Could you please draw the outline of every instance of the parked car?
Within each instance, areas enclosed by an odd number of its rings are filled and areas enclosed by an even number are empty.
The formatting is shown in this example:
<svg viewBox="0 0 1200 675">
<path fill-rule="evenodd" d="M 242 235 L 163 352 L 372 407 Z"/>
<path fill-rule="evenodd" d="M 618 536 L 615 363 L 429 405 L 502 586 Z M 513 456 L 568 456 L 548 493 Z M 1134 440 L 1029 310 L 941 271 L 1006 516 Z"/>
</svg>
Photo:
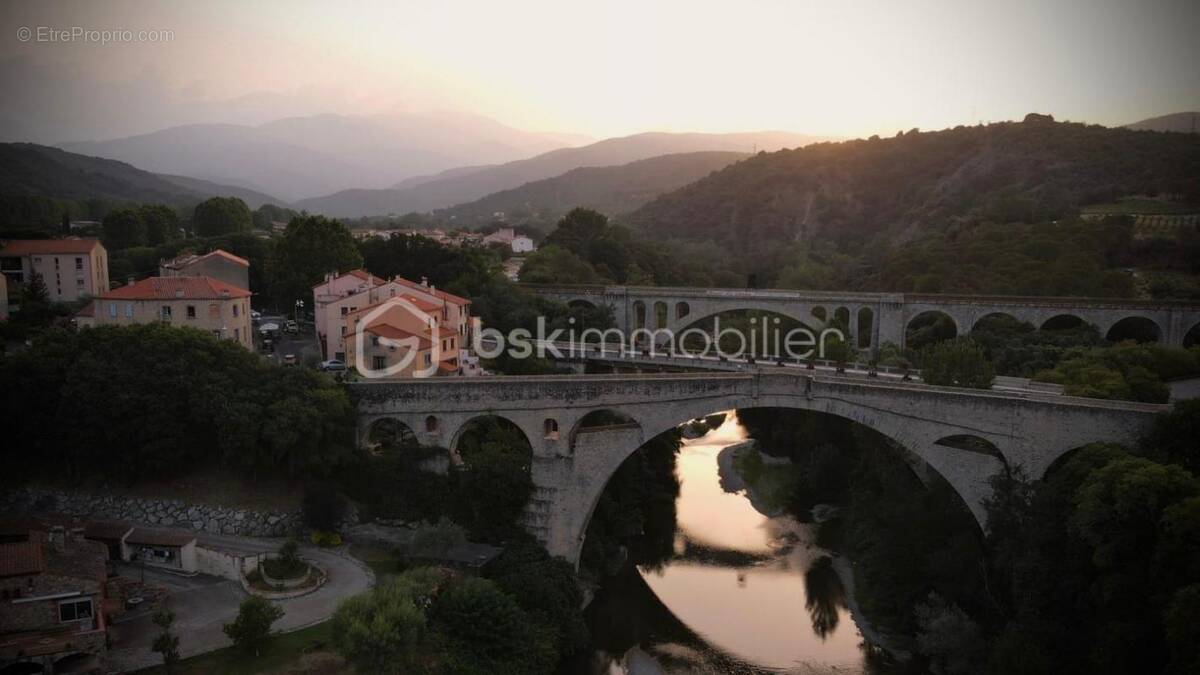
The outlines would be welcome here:
<svg viewBox="0 0 1200 675">
<path fill-rule="evenodd" d="M 283 358 L 283 365 L 288 366 L 295 366 L 298 362 L 295 354 L 286 354 Z"/>
<path fill-rule="evenodd" d="M 332 359 L 322 362 L 317 366 L 320 370 L 329 372 L 336 371 L 345 371 L 347 367 L 343 361 L 336 359 Z"/>
<path fill-rule="evenodd" d="M 262 313 L 256 310 L 251 310 L 250 315 L 253 322 L 257 322 L 261 321 L 262 317 Z"/>
<path fill-rule="evenodd" d="M 298 323 L 294 320 L 287 320 L 285 324 L 285 331 L 288 333 L 293 333 L 293 334 L 298 332 Z"/>
</svg>

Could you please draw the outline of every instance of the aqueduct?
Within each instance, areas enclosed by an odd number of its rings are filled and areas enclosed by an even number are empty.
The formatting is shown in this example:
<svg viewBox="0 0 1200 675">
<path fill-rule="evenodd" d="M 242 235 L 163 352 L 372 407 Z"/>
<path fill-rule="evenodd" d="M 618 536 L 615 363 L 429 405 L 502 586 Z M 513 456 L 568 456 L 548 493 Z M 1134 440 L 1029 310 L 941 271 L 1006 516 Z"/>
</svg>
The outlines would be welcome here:
<svg viewBox="0 0 1200 675">
<path fill-rule="evenodd" d="M 998 472 L 1020 468 L 1028 478 L 1041 478 L 1052 463 L 1070 450 L 1097 441 L 1133 444 L 1166 406 L 1021 393 L 945 388 L 914 383 L 767 368 L 745 373 L 499 377 L 361 381 L 350 385 L 358 410 L 358 436 L 363 439 L 379 420 L 396 420 L 411 429 L 422 444 L 443 446 L 454 450 L 463 429 L 478 417 L 497 416 L 511 421 L 527 436 L 533 450 L 532 475 L 536 492 L 526 510 L 525 525 L 551 552 L 577 564 L 592 510 L 613 473 L 627 457 L 652 438 L 687 421 L 726 409 L 776 407 L 823 412 L 854 420 L 896 441 L 945 478 L 982 525 L 985 519 L 984 502 L 990 494 L 989 479 Z M 632 421 L 628 424 L 583 428 L 580 424 L 586 414 L 608 410 Z M 963 436 L 984 440 L 997 450 L 995 454 L 949 445 L 946 440 Z"/>
<path fill-rule="evenodd" d="M 772 290 L 612 286 L 525 286 L 539 295 L 566 303 L 585 302 L 595 306 L 607 305 L 612 308 L 617 328 L 627 335 L 639 328 L 670 330 L 676 334 L 700 320 L 726 311 L 757 310 L 772 312 L 814 327 L 839 315 L 847 320 L 853 344 L 870 348 L 889 342 L 904 347 L 906 329 L 917 317 L 930 312 L 942 313 L 952 319 L 958 335 L 968 334 L 980 319 L 995 314 L 1006 314 L 1039 327 L 1058 317 L 1072 317 L 1096 326 L 1105 337 L 1121 321 L 1132 320 L 1147 322 L 1163 345 L 1183 346 L 1187 336 L 1200 334 L 1200 303 L 1160 300 L 1002 296 L 979 296 Z"/>
</svg>

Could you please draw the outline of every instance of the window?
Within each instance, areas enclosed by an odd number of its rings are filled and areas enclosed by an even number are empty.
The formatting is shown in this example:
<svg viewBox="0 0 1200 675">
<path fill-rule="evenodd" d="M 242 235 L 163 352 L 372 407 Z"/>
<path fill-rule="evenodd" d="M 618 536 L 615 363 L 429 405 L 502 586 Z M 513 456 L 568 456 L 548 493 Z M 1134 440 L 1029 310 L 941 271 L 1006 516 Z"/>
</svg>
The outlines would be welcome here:
<svg viewBox="0 0 1200 675">
<path fill-rule="evenodd" d="M 196 307 L 193 305 L 187 305 L 186 310 L 186 314 L 188 319 L 196 319 Z"/>
<path fill-rule="evenodd" d="M 89 598 L 64 601 L 59 604 L 59 614 L 60 622 L 71 622 L 91 619 L 93 615 L 92 600 Z"/>
<path fill-rule="evenodd" d="M 160 315 L 162 320 L 166 321 L 170 321 L 172 317 L 171 307 L 169 305 L 161 306 L 161 310 Z"/>
<path fill-rule="evenodd" d="M 424 355 L 424 365 L 427 366 L 431 365 L 432 361 L 431 354 L 427 352 Z"/>
<path fill-rule="evenodd" d="M 232 313 L 234 317 L 238 317 L 239 315 L 239 311 L 240 307 L 239 304 L 235 303 L 232 308 Z"/>
<path fill-rule="evenodd" d="M 82 278 L 77 278 L 76 280 L 76 284 L 78 288 L 83 288 L 85 284 L 85 280 Z"/>
<path fill-rule="evenodd" d="M 371 338 L 371 345 L 374 346 L 379 346 L 379 340 L 378 336 L 372 335 Z"/>
<path fill-rule="evenodd" d="M 83 257 L 75 257 L 75 270 L 83 270 Z"/>
<path fill-rule="evenodd" d="M 547 418 L 544 422 L 544 437 L 547 439 L 559 439 L 559 429 L 558 422 L 552 418 Z"/>
<path fill-rule="evenodd" d="M 342 316 L 346 316 L 348 313 L 348 307 L 344 306 L 343 305 L 340 309 L 340 311 Z"/>
<path fill-rule="evenodd" d="M 235 340 L 240 341 L 240 328 L 235 328 Z"/>
<path fill-rule="evenodd" d="M 38 264 L 40 264 L 42 260 L 41 257 L 33 257 L 33 263 Z"/>
<path fill-rule="evenodd" d="M 430 433 L 434 433 L 438 431 L 438 419 L 434 416 L 431 415 L 426 418 L 425 423 L 425 430 Z"/>
<path fill-rule="evenodd" d="M 109 303 L 108 307 L 109 309 L 109 314 L 110 318 L 115 318 L 117 315 L 117 307 L 115 303 Z"/>
<path fill-rule="evenodd" d="M 128 318 L 132 318 L 134 314 L 134 307 L 132 303 L 127 303 L 125 307 L 125 316 Z"/>
<path fill-rule="evenodd" d="M 373 356 L 373 369 L 378 370 L 383 370 L 387 368 L 386 360 L 384 356 Z"/>
<path fill-rule="evenodd" d="M 54 264 L 56 271 L 59 270 L 60 266 L 60 260 L 57 256 L 54 259 Z"/>
</svg>

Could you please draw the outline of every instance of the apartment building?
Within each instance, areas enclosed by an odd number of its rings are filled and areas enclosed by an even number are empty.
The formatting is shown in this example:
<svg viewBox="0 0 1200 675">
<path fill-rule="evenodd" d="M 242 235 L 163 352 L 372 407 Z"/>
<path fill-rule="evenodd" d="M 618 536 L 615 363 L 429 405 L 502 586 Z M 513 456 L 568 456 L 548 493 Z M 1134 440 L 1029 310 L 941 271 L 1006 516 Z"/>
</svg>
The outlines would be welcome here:
<svg viewBox="0 0 1200 675">
<path fill-rule="evenodd" d="M 0 270 L 6 278 L 9 288 L 28 283 L 35 274 L 41 277 L 51 301 L 70 302 L 107 291 L 109 287 L 109 276 L 107 252 L 98 239 L 67 238 L 63 239 L 31 240 L 9 240 L 0 249 Z"/>
<path fill-rule="evenodd" d="M 206 276 L 243 289 L 249 289 L 248 275 L 250 264 L 248 260 L 221 249 L 217 249 L 202 255 L 190 253 L 179 256 L 171 260 L 161 260 L 159 264 L 159 277 L 194 276 Z"/>
<path fill-rule="evenodd" d="M 76 316 L 76 320 L 80 327 L 94 325 L 123 325 L 160 322 L 176 326 L 191 327 L 206 331 L 221 339 L 232 340 L 249 349 L 253 349 L 250 313 L 250 292 L 213 278 L 201 277 L 154 277 L 131 283 L 98 295 L 88 311 Z"/>
</svg>

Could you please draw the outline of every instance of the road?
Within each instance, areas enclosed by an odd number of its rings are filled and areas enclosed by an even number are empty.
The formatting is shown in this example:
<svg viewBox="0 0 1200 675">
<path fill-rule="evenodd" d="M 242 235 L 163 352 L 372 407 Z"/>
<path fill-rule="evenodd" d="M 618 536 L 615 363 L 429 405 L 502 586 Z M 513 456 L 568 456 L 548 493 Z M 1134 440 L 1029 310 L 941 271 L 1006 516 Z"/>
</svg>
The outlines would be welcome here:
<svg viewBox="0 0 1200 675">
<path fill-rule="evenodd" d="M 221 628 L 236 616 L 240 603 L 248 596 L 239 584 L 231 580 L 203 575 L 186 577 L 146 567 L 146 581 L 167 588 L 170 594 L 164 606 L 176 613 L 175 632 L 180 638 L 180 652 L 186 657 L 228 646 L 230 642 Z M 342 552 L 301 545 L 301 556 L 315 562 L 328 573 L 327 583 L 312 593 L 296 598 L 274 601 L 286 613 L 273 627 L 280 632 L 289 632 L 327 620 L 342 599 L 364 592 L 374 585 L 374 575 L 366 565 Z M 114 646 L 109 656 L 115 668 L 131 670 L 161 663 L 161 657 L 149 649 L 158 630 L 151 621 L 151 613 L 147 611 L 125 617 L 111 628 Z M 249 552 L 276 551 L 283 540 L 257 539 L 227 535 L 206 535 L 198 535 L 198 545 Z M 119 569 L 122 575 L 137 579 L 142 572 L 139 566 L 124 565 Z"/>
</svg>

